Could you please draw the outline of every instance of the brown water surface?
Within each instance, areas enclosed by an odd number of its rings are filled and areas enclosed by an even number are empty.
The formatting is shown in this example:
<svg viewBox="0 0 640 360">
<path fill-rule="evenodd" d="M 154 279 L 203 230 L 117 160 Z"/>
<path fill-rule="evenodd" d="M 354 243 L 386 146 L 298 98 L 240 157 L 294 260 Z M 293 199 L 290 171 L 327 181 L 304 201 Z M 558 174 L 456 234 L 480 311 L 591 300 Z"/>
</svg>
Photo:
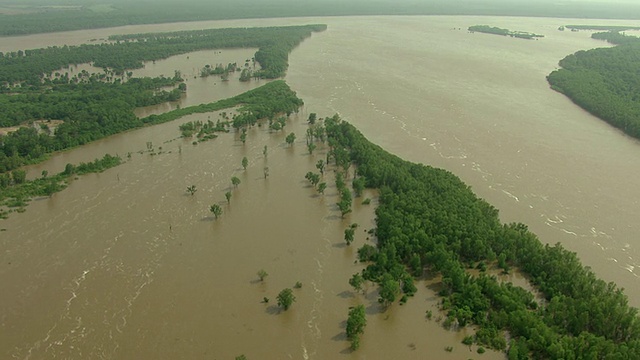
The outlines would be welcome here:
<svg viewBox="0 0 640 360">
<path fill-rule="evenodd" d="M 178 136 L 177 125 L 190 120 L 218 119 L 218 114 L 198 114 L 165 124 L 124 133 L 55 156 L 46 163 L 29 168 L 30 174 L 61 171 L 66 163 L 92 160 L 107 153 L 132 154 L 125 164 L 105 172 L 84 176 L 53 197 L 33 201 L 25 214 L 14 214 L 0 225 L 0 276 L 4 290 L 0 302 L 0 357 L 21 359 L 84 358 L 231 358 L 244 353 L 250 359 L 323 359 L 348 358 L 371 359 L 478 358 L 459 341 L 472 330 L 443 331 L 438 321 L 425 319 L 425 310 L 436 310 L 437 297 L 421 282 L 418 294 L 404 306 L 396 305 L 384 312 L 377 306 L 375 288 L 354 295 L 346 280 L 362 266 L 354 263 L 356 247 L 368 241 L 364 230 L 371 229 L 374 205 L 360 206 L 343 221 L 336 208 L 336 192 L 329 173 L 327 195 L 319 197 L 303 178 L 324 155 L 321 148 L 310 157 L 304 144 L 305 120 L 311 111 L 323 116 L 338 112 L 372 140 L 406 159 L 443 167 L 457 174 L 480 195 L 499 208 L 504 221 L 523 221 L 547 243 L 559 242 L 575 252 L 602 277 L 626 287 L 632 304 L 639 305 L 637 223 L 639 188 L 632 183 L 640 177 L 639 143 L 591 116 L 548 88 L 545 78 L 569 52 L 607 45 L 590 39 L 587 32 L 558 32 L 557 26 L 581 20 L 467 17 L 347 17 L 322 19 L 272 19 L 141 26 L 0 39 L 0 51 L 84 42 L 117 33 L 220 27 L 328 23 L 329 29 L 304 41 L 291 55 L 287 82 L 307 103 L 300 114 L 292 117 L 284 132 L 295 132 L 299 138 L 292 148 L 285 146 L 284 133 L 272 134 L 262 128 L 251 129 L 245 146 L 234 132 L 195 146 Z M 223 99 L 259 85 L 190 76 L 216 53 L 199 52 L 150 63 L 135 76 L 171 75 L 177 69 L 188 75 L 188 91 L 180 106 Z M 343 327 L 349 306 L 364 303 L 369 314 L 361 349 L 349 353 Z M 478 23 L 543 34 L 545 38 L 535 41 L 466 33 L 465 28 Z M 294 290 L 298 300 L 287 313 L 275 308 L 276 293 L 300 280 L 304 287 Z M 343 246 L 343 230 L 352 221 L 360 224 L 354 247 Z M 223 216 L 215 221 L 207 209 L 215 202 L 223 206 Z M 175 104 L 140 110 L 139 116 L 169 110 Z M 222 50 L 239 61 L 251 56 L 242 50 Z M 259 268 L 270 273 L 263 284 L 256 279 Z M 242 179 L 238 189 L 231 188 L 232 175 Z M 186 195 L 186 186 L 196 184 L 196 195 Z M 503 359 L 501 354 L 487 353 L 482 359 Z M 150 140 L 158 155 L 144 152 Z M 241 157 L 249 158 L 248 170 L 242 170 Z M 230 205 L 223 198 L 226 191 L 233 192 Z M 263 167 L 269 166 L 269 179 L 264 179 Z M 267 144 L 268 158 L 261 154 Z M 443 347 L 454 346 L 450 354 Z"/>
</svg>

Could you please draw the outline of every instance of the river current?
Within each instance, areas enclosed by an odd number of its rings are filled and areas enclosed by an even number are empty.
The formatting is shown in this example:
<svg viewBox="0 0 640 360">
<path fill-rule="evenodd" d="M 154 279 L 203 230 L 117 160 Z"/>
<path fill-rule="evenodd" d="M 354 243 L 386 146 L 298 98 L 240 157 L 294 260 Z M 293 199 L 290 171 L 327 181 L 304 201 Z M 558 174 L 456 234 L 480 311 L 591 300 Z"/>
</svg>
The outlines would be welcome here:
<svg viewBox="0 0 640 360">
<path fill-rule="evenodd" d="M 61 171 L 65 164 L 91 160 L 106 153 L 131 154 L 125 164 L 100 174 L 85 175 L 51 198 L 33 200 L 24 214 L 15 214 L 0 223 L 0 275 L 3 291 L 0 303 L 0 357 L 22 359 L 69 358 L 231 358 L 245 353 L 249 359 L 333 359 L 338 357 L 368 359 L 423 359 L 426 352 L 438 358 L 465 359 L 477 355 L 459 341 L 471 330 L 444 331 L 436 320 L 426 320 L 425 310 L 436 310 L 437 297 L 424 283 L 408 304 L 382 311 L 375 302 L 375 288 L 356 295 L 346 282 L 362 265 L 354 264 L 356 248 L 343 245 L 343 229 L 354 221 L 360 224 L 354 246 L 368 242 L 366 231 L 373 226 L 374 192 L 372 206 L 360 205 L 344 220 L 335 208 L 335 188 L 330 186 L 325 196 L 317 195 L 303 177 L 324 154 L 322 147 L 309 156 L 304 143 L 305 119 L 313 111 L 324 117 L 337 113 L 360 129 L 370 140 L 404 159 L 449 169 L 500 210 L 502 220 L 523 222 L 546 243 L 559 243 L 577 254 L 600 277 L 624 287 L 632 305 L 640 306 L 639 187 L 633 185 L 640 176 L 640 143 L 590 115 L 550 88 L 545 79 L 564 55 L 608 44 L 590 39 L 588 32 L 557 31 L 559 25 L 596 22 L 592 20 L 492 17 L 356 17 L 242 20 L 138 26 L 0 39 L 0 51 L 89 42 L 115 34 L 220 27 L 327 23 L 328 29 L 304 41 L 291 54 L 287 82 L 306 103 L 302 111 L 291 118 L 284 132 L 295 132 L 298 139 L 292 148 L 285 145 L 284 136 L 259 128 L 252 129 L 244 146 L 234 132 L 195 146 L 179 136 L 177 126 L 184 121 L 218 119 L 218 113 L 195 115 L 165 124 L 124 133 L 52 157 L 48 162 L 29 168 L 30 176 Z M 140 116 L 233 96 L 261 84 L 198 78 L 198 69 L 206 64 L 239 62 L 252 57 L 252 49 L 195 52 L 156 62 L 134 72 L 136 76 L 172 76 L 175 69 L 186 75 L 188 92 L 179 103 L 138 110 Z M 369 321 L 358 352 L 349 352 L 343 329 L 349 306 L 366 304 Z M 546 35 L 537 41 L 466 32 L 467 26 L 482 24 Z M 277 292 L 299 281 L 304 285 L 294 291 L 298 300 L 288 312 L 279 312 L 275 306 Z M 215 221 L 207 209 L 215 202 L 225 209 L 221 218 Z M 256 272 L 264 268 L 270 275 L 259 283 Z M 237 190 L 230 186 L 231 175 L 242 179 Z M 199 190 L 191 197 L 184 189 L 193 183 Z M 152 142 L 156 156 L 145 151 L 147 142 Z M 625 21 L 600 20 L 597 24 L 621 24 Z M 240 165 L 244 155 L 250 160 L 246 171 Z M 482 358 L 503 358 L 501 354 L 487 353 Z M 228 204 L 223 196 L 227 190 L 234 194 Z"/>
</svg>

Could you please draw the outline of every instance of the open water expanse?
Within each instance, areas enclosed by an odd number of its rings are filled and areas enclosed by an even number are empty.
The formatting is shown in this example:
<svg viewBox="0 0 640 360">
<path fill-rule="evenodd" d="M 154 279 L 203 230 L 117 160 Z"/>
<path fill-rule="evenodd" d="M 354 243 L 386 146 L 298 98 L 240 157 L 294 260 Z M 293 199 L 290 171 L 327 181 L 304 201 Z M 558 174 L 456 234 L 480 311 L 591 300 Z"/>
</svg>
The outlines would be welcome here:
<svg viewBox="0 0 640 360">
<path fill-rule="evenodd" d="M 624 21 L 496 17 L 353 17 L 243 20 L 136 26 L 0 39 L 0 51 L 89 42 L 115 34 L 238 26 L 268 26 L 325 22 L 329 28 L 307 39 L 291 53 L 287 82 L 305 102 L 305 107 L 290 119 L 284 133 L 295 132 L 298 138 L 293 147 L 286 147 L 283 133 L 270 133 L 264 128 L 251 129 L 245 146 L 234 132 L 195 146 L 179 136 L 178 125 L 189 120 L 219 119 L 218 113 L 194 115 L 173 122 L 121 134 L 52 157 L 51 161 L 29 168 L 30 177 L 64 170 L 64 164 L 90 161 L 107 153 L 132 156 L 124 164 L 100 174 L 84 175 L 54 197 L 34 200 L 25 211 L 0 222 L 0 297 L 0 358 L 31 359 L 177 359 L 231 359 L 243 353 L 250 359 L 370 359 L 479 358 L 459 341 L 471 330 L 444 331 L 437 321 L 424 318 L 427 310 L 436 310 L 437 297 L 422 281 L 417 295 L 404 305 L 380 311 L 374 287 L 357 295 L 346 282 L 362 265 L 354 264 L 356 247 L 368 241 L 365 231 L 372 227 L 376 193 L 365 194 L 375 200 L 369 206 L 359 205 L 346 219 L 340 219 L 331 173 L 325 176 L 330 188 L 319 197 L 303 177 L 325 153 L 321 147 L 309 156 L 304 142 L 305 120 L 312 111 L 323 117 L 338 113 L 356 126 L 371 140 L 399 157 L 451 170 L 500 211 L 502 220 L 523 222 L 546 243 L 559 243 L 576 253 L 600 277 L 624 287 L 632 305 L 640 306 L 640 221 L 640 143 L 580 109 L 562 95 L 550 90 L 545 78 L 566 54 L 608 45 L 590 38 L 590 32 L 557 31 L 561 24 L 628 24 Z M 138 110 L 141 116 L 236 95 L 265 83 L 197 77 L 200 68 L 206 64 L 244 62 L 256 49 L 193 52 L 156 62 L 134 72 L 135 76 L 172 76 L 176 69 L 186 75 L 188 91 L 182 102 Z M 368 322 L 359 351 L 350 353 L 343 329 L 349 306 L 366 304 Z M 478 23 L 545 35 L 539 40 L 526 40 L 465 31 Z M 276 293 L 298 281 L 304 285 L 294 291 L 298 301 L 285 313 L 275 308 Z M 343 229 L 354 221 L 360 224 L 354 246 L 344 247 Z M 223 216 L 215 221 L 207 209 L 215 202 L 223 206 Z M 264 268 L 269 274 L 264 283 L 257 281 L 256 272 Z M 194 183 L 199 190 L 191 197 L 184 190 Z M 482 359 L 504 359 L 502 354 L 486 353 Z M 236 190 L 230 185 L 232 175 L 242 179 Z M 249 158 L 249 168 L 241 169 L 242 156 Z M 157 156 L 144 152 L 151 141 Z M 233 192 L 228 205 L 224 192 Z M 512 281 L 527 285 L 514 274 Z M 269 177 L 264 179 L 264 167 L 269 167 Z"/>
</svg>

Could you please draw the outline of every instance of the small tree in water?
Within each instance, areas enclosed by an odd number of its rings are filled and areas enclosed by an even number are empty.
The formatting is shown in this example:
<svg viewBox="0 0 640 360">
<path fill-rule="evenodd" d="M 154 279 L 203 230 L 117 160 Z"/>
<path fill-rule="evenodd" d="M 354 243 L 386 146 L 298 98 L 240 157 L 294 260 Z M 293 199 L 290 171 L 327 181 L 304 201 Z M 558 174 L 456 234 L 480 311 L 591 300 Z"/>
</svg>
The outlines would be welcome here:
<svg viewBox="0 0 640 360">
<path fill-rule="evenodd" d="M 217 204 L 212 204 L 210 208 L 210 212 L 214 215 L 217 220 L 222 213 L 222 208 Z"/>
<path fill-rule="evenodd" d="M 192 195 L 194 195 L 197 190 L 196 187 L 196 185 L 192 185 L 187 187 L 187 192 L 191 194 Z"/>
<path fill-rule="evenodd" d="M 257 276 L 258 275 L 260 281 L 264 281 L 264 280 L 268 275 L 268 273 L 263 269 L 262 269 L 257 272 Z"/>
<path fill-rule="evenodd" d="M 296 299 L 294 295 L 293 294 L 292 289 L 288 288 L 285 288 L 278 294 L 277 299 L 278 306 L 282 307 L 285 311 L 291 306 Z"/>
<path fill-rule="evenodd" d="M 241 182 L 239 178 L 234 176 L 234 177 L 231 178 L 232 185 L 237 188 L 237 187 Z"/>
</svg>

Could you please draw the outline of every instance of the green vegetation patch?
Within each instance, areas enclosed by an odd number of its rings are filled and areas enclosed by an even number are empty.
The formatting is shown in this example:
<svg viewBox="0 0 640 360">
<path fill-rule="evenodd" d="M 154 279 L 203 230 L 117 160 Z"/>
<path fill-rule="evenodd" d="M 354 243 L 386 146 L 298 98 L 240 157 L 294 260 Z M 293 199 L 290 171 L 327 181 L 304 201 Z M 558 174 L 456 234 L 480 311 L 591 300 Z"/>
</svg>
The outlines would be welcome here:
<svg viewBox="0 0 640 360">
<path fill-rule="evenodd" d="M 13 209 L 18 212 L 23 212 L 28 203 L 32 198 L 37 197 L 50 196 L 59 191 L 65 189 L 70 178 L 74 176 L 101 172 L 121 164 L 122 160 L 119 156 L 113 156 L 106 153 L 102 159 L 96 159 L 92 162 L 86 163 L 81 163 L 77 165 L 67 164 L 64 171 L 50 177 L 46 171 L 42 172 L 42 177 L 32 180 L 27 180 L 25 170 L 14 170 L 13 172 L 0 174 L 0 218 L 6 218 Z"/>
<path fill-rule="evenodd" d="M 640 40 L 636 37 L 623 35 L 616 32 L 594 34 L 593 37 L 622 45 L 611 48 L 603 48 L 581 51 L 566 57 L 560 61 L 561 69 L 555 71 L 548 75 L 547 79 L 553 89 L 569 97 L 574 103 L 629 135 L 640 139 L 640 72 Z"/>
<path fill-rule="evenodd" d="M 442 309 L 448 313 L 442 325 L 463 327 L 476 324 L 475 343 L 494 349 L 508 351 L 509 359 L 640 359 L 640 325 L 636 309 L 628 306 L 626 297 L 620 289 L 597 278 L 592 271 L 582 265 L 575 254 L 559 246 L 544 245 L 521 223 L 501 224 L 496 209 L 485 201 L 476 197 L 468 186 L 448 171 L 402 160 L 366 140 L 362 134 L 337 116 L 324 120 L 332 154 L 346 152 L 349 161 L 357 166 L 357 175 L 364 178 L 368 187 L 380 189 L 379 205 L 376 211 L 376 247 L 366 244 L 358 250 L 358 258 L 368 266 L 362 272 L 363 279 L 378 283 L 380 302 L 389 306 L 399 299 L 416 293 L 414 278 L 422 276 L 424 271 L 441 278 Z M 545 298 L 539 303 L 532 293 L 483 273 L 477 276 L 470 275 L 465 269 L 480 262 L 515 268 L 527 277 Z"/>
<path fill-rule="evenodd" d="M 262 67 L 253 76 L 271 79 L 283 76 L 288 66 L 288 53 L 314 31 L 325 30 L 325 25 L 239 29 L 220 29 L 170 33 L 140 34 L 115 37 L 112 44 L 55 47 L 6 53 L 0 57 L 0 127 L 24 126 L 36 120 L 45 120 L 43 127 L 26 126 L 6 135 L 0 135 L 0 174 L 27 164 L 41 161 L 49 153 L 78 146 L 122 131 L 171 120 L 191 113 L 208 112 L 244 104 L 243 113 L 233 125 L 255 121 L 254 117 L 267 118 L 276 112 L 291 113 L 299 106 L 294 94 L 289 100 L 296 100 L 288 104 L 276 102 L 292 94 L 284 83 L 273 84 L 262 90 L 272 92 L 273 102 L 265 102 L 262 92 L 249 92 L 234 98 L 174 111 L 167 114 L 140 119 L 134 115 L 134 108 L 179 100 L 186 88 L 179 71 L 170 78 L 131 78 L 131 73 L 125 70 L 141 67 L 144 61 L 158 60 L 174 55 L 205 49 L 248 47 L 258 47 L 255 59 Z M 88 62 L 105 69 L 104 73 L 90 74 L 85 71 L 70 76 L 68 72 L 60 73 L 57 69 Z M 46 120 L 63 120 L 62 124 L 53 129 L 48 127 Z"/>
<path fill-rule="evenodd" d="M 542 38 L 545 35 L 540 35 L 538 34 L 520 31 L 513 31 L 496 27 L 492 27 L 487 25 L 475 25 L 468 28 L 469 32 L 478 32 L 497 35 L 515 37 L 517 38 L 528 39 Z"/>
</svg>

